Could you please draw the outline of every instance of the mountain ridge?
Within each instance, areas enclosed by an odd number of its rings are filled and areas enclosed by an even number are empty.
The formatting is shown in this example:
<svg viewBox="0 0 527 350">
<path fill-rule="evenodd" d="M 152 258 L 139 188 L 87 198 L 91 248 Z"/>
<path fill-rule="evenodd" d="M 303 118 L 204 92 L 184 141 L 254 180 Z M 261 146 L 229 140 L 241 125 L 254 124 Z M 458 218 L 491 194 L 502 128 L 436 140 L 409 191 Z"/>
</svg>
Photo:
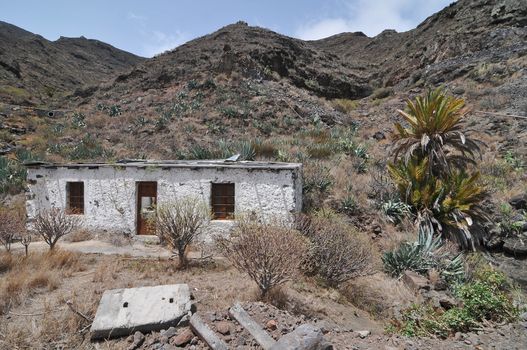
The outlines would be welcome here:
<svg viewBox="0 0 527 350">
<path fill-rule="evenodd" d="M 11 24 L 0 21 L 0 101 L 24 105 L 37 105 L 58 103 L 63 96 L 80 86 L 98 84 L 110 77 L 138 63 L 144 59 L 94 39 L 61 37 L 55 41 L 51 41 Z"/>
</svg>

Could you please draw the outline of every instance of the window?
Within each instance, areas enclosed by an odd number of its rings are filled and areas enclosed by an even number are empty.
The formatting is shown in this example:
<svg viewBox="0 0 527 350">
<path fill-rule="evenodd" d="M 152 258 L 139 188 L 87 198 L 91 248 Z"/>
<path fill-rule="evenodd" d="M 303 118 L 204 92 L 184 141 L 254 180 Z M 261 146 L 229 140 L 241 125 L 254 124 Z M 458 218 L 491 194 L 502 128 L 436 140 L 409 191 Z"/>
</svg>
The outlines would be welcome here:
<svg viewBox="0 0 527 350">
<path fill-rule="evenodd" d="M 230 183 L 224 183 L 220 184 L 216 183 L 213 183 L 211 189 L 211 200 L 213 219 L 218 220 L 225 220 L 234 219 L 235 197 L 235 185 Z"/>
<path fill-rule="evenodd" d="M 84 214 L 84 182 L 68 182 L 66 187 L 67 195 L 67 210 L 68 214 Z"/>
</svg>

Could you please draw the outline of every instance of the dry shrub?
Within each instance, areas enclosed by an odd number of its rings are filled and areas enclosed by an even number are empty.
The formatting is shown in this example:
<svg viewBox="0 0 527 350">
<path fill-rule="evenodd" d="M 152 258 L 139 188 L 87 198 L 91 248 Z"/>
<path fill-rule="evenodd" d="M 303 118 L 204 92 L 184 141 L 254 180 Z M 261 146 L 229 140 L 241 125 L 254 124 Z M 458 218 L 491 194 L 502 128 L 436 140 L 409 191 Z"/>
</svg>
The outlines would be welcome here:
<svg viewBox="0 0 527 350">
<path fill-rule="evenodd" d="M 220 250 L 227 259 L 240 271 L 248 274 L 257 285 L 261 293 L 261 297 L 265 297 L 272 288 L 280 285 L 293 278 L 299 271 L 301 260 L 306 248 L 305 243 L 299 232 L 285 225 L 275 223 L 265 224 L 250 220 L 241 220 L 229 238 L 220 238 L 217 242 Z"/>
<path fill-rule="evenodd" d="M 56 251 L 37 254 L 31 255 L 35 260 L 35 264 L 40 259 L 42 259 L 44 265 L 51 269 L 61 269 L 65 271 L 81 271 L 85 268 L 80 259 L 79 254 L 70 251 L 62 250 L 56 250 Z"/>
<path fill-rule="evenodd" d="M 14 257 L 10 254 L 0 254 L 0 274 L 11 269 L 12 269 L 13 266 L 15 262 L 15 257 Z"/>
<path fill-rule="evenodd" d="M 311 244 L 307 255 L 304 259 L 303 268 L 308 274 L 320 276 L 329 286 L 336 287 L 349 280 L 354 278 L 372 273 L 374 269 L 373 258 L 373 251 L 369 239 L 357 233 L 354 229 L 339 218 L 326 219 L 322 217 L 316 217 L 312 218 L 304 215 L 297 218 L 297 226 L 301 231 L 309 240 Z"/>
<path fill-rule="evenodd" d="M 273 159 L 277 152 L 278 151 L 276 146 L 272 143 L 268 141 L 264 141 L 256 140 L 251 143 L 251 144 L 254 149 L 257 156 L 258 157 Z"/>
<path fill-rule="evenodd" d="M 394 279 L 382 273 L 376 273 L 378 274 L 357 278 L 345 284 L 340 290 L 341 294 L 351 303 L 357 307 L 369 313 L 376 319 L 388 319 L 392 317 L 395 310 L 416 301 L 414 293 L 399 280 Z"/>
<path fill-rule="evenodd" d="M 94 239 L 92 233 L 88 230 L 84 229 L 80 229 L 74 230 L 72 233 L 67 236 L 66 236 L 64 240 L 68 242 L 81 242 L 90 240 Z"/>
<path fill-rule="evenodd" d="M 186 253 L 187 248 L 197 237 L 210 218 L 210 214 L 206 205 L 198 198 L 187 197 L 180 200 L 172 204 L 164 206 L 158 209 L 157 214 L 157 233 L 161 242 L 165 243 L 171 248 L 177 250 L 180 267 L 186 267 L 188 264 Z"/>
<path fill-rule="evenodd" d="M 20 210 L 3 208 L 0 208 L 0 243 L 5 247 L 6 251 L 10 251 L 11 245 L 14 239 L 22 235 L 25 231 L 25 217 L 24 213 Z"/>
<path fill-rule="evenodd" d="M 355 100 L 345 99 L 335 99 L 331 101 L 334 108 L 338 111 L 342 113 L 349 113 L 357 108 L 359 104 L 359 102 Z"/>
<path fill-rule="evenodd" d="M 48 210 L 42 210 L 35 219 L 34 226 L 36 231 L 50 247 L 52 251 L 59 239 L 71 233 L 79 226 L 79 219 L 73 215 L 69 215 L 63 210 L 53 208 Z"/>
<path fill-rule="evenodd" d="M 40 288 L 46 288 L 50 291 L 58 288 L 60 284 L 57 274 L 49 271 L 38 271 L 33 275 L 31 276 L 27 282 L 26 286 L 31 289 Z"/>
</svg>

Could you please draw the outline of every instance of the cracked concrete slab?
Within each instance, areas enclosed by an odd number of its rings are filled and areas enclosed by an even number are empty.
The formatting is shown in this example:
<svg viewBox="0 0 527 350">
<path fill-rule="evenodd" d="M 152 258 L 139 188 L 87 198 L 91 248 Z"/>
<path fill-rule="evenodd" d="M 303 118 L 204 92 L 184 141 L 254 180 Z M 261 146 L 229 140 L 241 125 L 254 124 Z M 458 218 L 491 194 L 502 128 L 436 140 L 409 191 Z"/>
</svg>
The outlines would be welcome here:
<svg viewBox="0 0 527 350">
<path fill-rule="evenodd" d="M 176 284 L 147 287 L 118 289 L 104 291 L 91 328 L 91 340 L 117 337 L 131 334 L 137 331 L 145 332 L 156 331 L 187 322 L 193 310 L 192 298 L 188 284 Z"/>
</svg>

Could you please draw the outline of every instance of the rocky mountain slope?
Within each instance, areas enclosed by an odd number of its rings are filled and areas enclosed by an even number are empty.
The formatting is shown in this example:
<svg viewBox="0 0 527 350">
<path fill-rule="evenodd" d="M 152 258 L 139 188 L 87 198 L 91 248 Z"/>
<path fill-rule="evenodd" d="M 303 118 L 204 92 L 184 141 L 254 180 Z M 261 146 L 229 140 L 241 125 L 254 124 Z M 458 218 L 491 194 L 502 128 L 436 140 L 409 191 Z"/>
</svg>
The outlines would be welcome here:
<svg viewBox="0 0 527 350">
<path fill-rule="evenodd" d="M 97 84 L 143 61 L 144 59 L 96 40 L 90 40 L 83 37 L 79 38 L 67 38 L 63 37 L 53 42 L 10 24 L 0 21 L 0 101 L 26 105 L 49 104 L 57 100 L 65 94 L 85 85 L 92 85 Z"/>
<path fill-rule="evenodd" d="M 129 71 L 104 84 L 79 91 L 67 100 L 91 119 L 102 118 L 112 106 L 118 109 L 122 123 L 118 126 L 111 122 L 112 130 L 97 131 L 100 138 L 118 142 L 119 155 L 123 155 L 132 148 L 134 153 L 157 157 L 173 157 L 184 147 L 194 143 L 206 143 L 222 138 L 287 135 L 318 120 L 327 125 L 358 123 L 369 131 L 368 136 L 389 131 L 397 109 L 402 107 L 406 98 L 421 93 L 428 87 L 443 85 L 456 95 L 464 97 L 475 112 L 475 128 L 481 131 L 493 130 L 494 140 L 502 151 L 513 149 L 525 154 L 527 136 L 521 120 L 487 113 L 507 113 L 521 116 L 527 114 L 527 7 L 522 0 L 460 0 L 427 19 L 415 29 L 404 33 L 388 30 L 371 39 L 360 33 L 344 33 L 322 40 L 305 42 L 241 22 L 226 27 L 137 65 Z M 348 99 L 346 110 L 336 108 L 335 99 Z M 120 134 L 119 138 L 112 136 L 117 130 Z M 130 130 L 133 136 L 125 136 Z"/>
</svg>

